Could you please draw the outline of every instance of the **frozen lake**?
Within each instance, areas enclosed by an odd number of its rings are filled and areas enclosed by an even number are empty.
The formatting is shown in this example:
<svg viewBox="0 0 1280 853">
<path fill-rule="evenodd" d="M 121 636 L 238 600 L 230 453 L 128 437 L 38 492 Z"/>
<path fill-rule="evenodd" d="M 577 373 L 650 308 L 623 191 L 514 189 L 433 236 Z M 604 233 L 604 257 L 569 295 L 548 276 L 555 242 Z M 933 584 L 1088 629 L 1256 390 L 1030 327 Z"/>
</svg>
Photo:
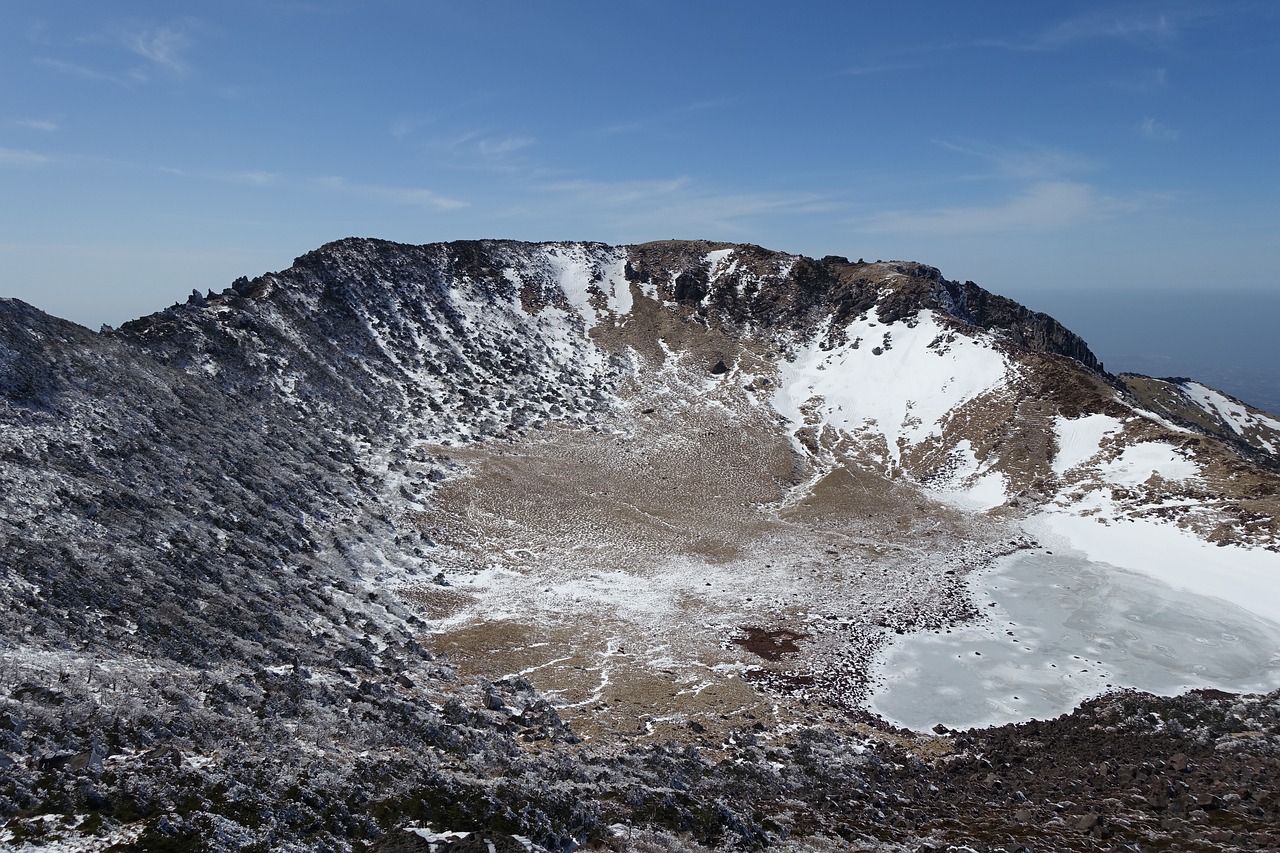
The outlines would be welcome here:
<svg viewBox="0 0 1280 853">
<path fill-rule="evenodd" d="M 979 624 L 897 638 L 882 656 L 881 681 L 869 703 L 871 709 L 897 725 L 924 732 L 939 723 L 955 729 L 1053 717 L 1068 712 L 1082 700 L 1112 688 L 1130 687 L 1165 695 L 1203 686 L 1236 692 L 1266 692 L 1280 686 L 1280 626 L 1228 602 L 1179 590 L 1148 576 L 1090 561 L 1078 553 L 1051 553 L 1041 550 L 1016 554 L 994 570 L 973 576 L 969 589 L 985 615 Z"/>
</svg>

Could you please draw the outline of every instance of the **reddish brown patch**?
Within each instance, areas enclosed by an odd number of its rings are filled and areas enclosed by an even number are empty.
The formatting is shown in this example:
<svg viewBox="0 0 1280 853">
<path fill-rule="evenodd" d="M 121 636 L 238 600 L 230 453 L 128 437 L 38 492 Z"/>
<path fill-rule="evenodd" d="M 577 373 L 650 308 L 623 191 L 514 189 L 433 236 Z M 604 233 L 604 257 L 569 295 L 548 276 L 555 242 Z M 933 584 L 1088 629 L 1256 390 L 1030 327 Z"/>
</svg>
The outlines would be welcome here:
<svg viewBox="0 0 1280 853">
<path fill-rule="evenodd" d="M 746 636 L 733 638 L 732 642 L 766 660 L 777 661 L 787 654 L 798 653 L 800 649 L 797 641 L 805 638 L 807 635 L 788 629 L 771 630 L 752 626 L 742 626 Z"/>
</svg>

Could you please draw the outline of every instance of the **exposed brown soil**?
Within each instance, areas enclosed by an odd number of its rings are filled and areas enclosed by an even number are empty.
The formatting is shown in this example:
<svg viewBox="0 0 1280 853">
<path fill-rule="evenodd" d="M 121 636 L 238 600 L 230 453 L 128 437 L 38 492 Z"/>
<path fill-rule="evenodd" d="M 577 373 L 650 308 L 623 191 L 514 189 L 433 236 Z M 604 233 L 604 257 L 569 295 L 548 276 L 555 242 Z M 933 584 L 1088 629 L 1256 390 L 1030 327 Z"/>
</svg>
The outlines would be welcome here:
<svg viewBox="0 0 1280 853">
<path fill-rule="evenodd" d="M 744 626 L 742 629 L 746 636 L 732 638 L 733 642 L 765 660 L 778 661 L 787 655 L 801 651 L 798 642 L 808 635 L 786 629 L 771 630 L 754 626 Z"/>
</svg>

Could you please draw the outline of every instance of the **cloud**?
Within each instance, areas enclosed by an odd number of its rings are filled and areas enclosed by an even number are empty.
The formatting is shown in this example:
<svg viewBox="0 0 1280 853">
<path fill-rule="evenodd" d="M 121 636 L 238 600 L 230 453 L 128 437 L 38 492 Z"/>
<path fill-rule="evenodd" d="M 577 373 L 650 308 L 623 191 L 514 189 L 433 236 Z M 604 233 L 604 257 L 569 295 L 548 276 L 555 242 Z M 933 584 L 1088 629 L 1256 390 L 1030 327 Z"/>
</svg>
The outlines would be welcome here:
<svg viewBox="0 0 1280 853">
<path fill-rule="evenodd" d="M 1151 117 L 1146 117 L 1139 126 L 1139 130 L 1144 138 L 1157 142 L 1173 142 L 1179 138 L 1181 131 L 1168 126 Z"/>
<path fill-rule="evenodd" d="M 502 139 L 492 140 L 482 140 L 479 144 L 479 150 L 484 156 L 498 158 L 503 157 L 534 144 L 537 140 L 532 137 L 507 137 Z"/>
<path fill-rule="evenodd" d="M 1043 33 L 1039 41 L 1047 47 L 1072 45 L 1079 42 L 1104 39 L 1151 43 L 1167 43 L 1177 37 L 1177 28 L 1167 14 L 1124 15 L 1111 10 L 1104 10 L 1063 21 Z"/>
<path fill-rule="evenodd" d="M 105 72 L 75 63 L 48 57 L 40 57 L 34 61 L 38 64 L 64 74 L 85 79 L 109 82 L 125 86 L 144 83 L 148 81 L 149 77 L 143 69 L 139 68 L 130 69 L 124 72 Z"/>
<path fill-rule="evenodd" d="M 845 68 L 839 73 L 849 76 L 868 76 L 897 71 L 909 70 L 920 67 L 918 64 L 905 63 L 887 63 L 862 65 Z"/>
<path fill-rule="evenodd" d="M 710 111 L 747 103 L 750 99 L 744 96 L 732 95 L 705 99 L 688 103 L 674 108 L 670 114 L 677 115 Z"/>
<path fill-rule="evenodd" d="M 397 140 L 404 139 L 413 135 L 425 123 L 421 119 L 399 118 L 392 122 L 389 131 L 390 135 Z"/>
<path fill-rule="evenodd" d="M 437 136 L 424 142 L 425 150 L 441 157 L 444 161 L 457 168 L 513 172 L 527 167 L 526 155 L 520 152 L 538 143 L 534 136 L 501 133 L 485 128 L 477 128 L 447 136 Z M 397 128 L 393 125 L 393 135 Z"/>
<path fill-rule="evenodd" d="M 758 215 L 771 214 L 780 215 L 830 212 L 838 207 L 822 196 L 808 192 L 726 192 L 700 186 L 691 178 L 682 176 L 668 179 L 623 181 L 572 180 L 543 184 L 541 189 L 561 196 L 571 202 L 574 213 L 608 217 L 614 224 L 626 226 L 632 234 L 639 230 L 664 231 L 674 234 L 693 230 L 704 229 L 725 233 L 742 233 L 746 227 L 742 221 Z"/>
<path fill-rule="evenodd" d="M 690 185 L 689 177 L 679 177 L 674 179 L 639 181 L 598 181 L 576 180 L 556 182 L 543 185 L 543 189 L 572 196 L 577 199 L 594 207 L 619 207 L 671 197 Z"/>
<path fill-rule="evenodd" d="M 446 197 L 426 189 L 350 183 L 341 177 L 327 176 L 316 179 L 314 183 L 324 189 L 366 199 L 400 205 L 433 208 L 439 210 L 451 210 L 467 206 L 467 202 Z"/>
<path fill-rule="evenodd" d="M 51 132 L 57 130 L 59 126 L 53 121 L 41 119 L 24 118 L 15 120 L 15 124 L 29 129 L 47 132 Z"/>
<path fill-rule="evenodd" d="M 1056 148 L 1040 146 L 1021 148 L 1010 148 L 971 141 L 933 140 L 936 145 L 981 161 L 989 165 L 991 173 L 969 177 L 987 178 L 991 177 L 1024 180 L 1043 180 L 1058 179 L 1068 175 L 1098 169 L 1097 162 L 1083 156 Z"/>
<path fill-rule="evenodd" d="M 125 87 L 150 82 L 156 72 L 178 76 L 187 74 L 191 69 L 185 55 L 192 45 L 192 33 L 204 28 L 204 24 L 194 18 L 183 18 L 169 24 L 157 25 L 138 24 L 117 26 L 74 39 L 71 44 L 81 47 L 99 45 L 124 51 L 143 60 L 141 64 L 122 70 L 109 70 L 49 56 L 41 57 L 35 60 L 40 65 L 70 76 L 114 83 Z"/>
<path fill-rule="evenodd" d="M 1095 41 L 1122 41 L 1150 48 L 1164 48 L 1176 42 L 1185 27 L 1194 23 L 1205 14 L 1182 8 L 1175 12 L 1150 13 L 1143 11 L 1104 9 L 1061 21 L 1039 32 L 1018 40 L 990 39 L 978 41 L 978 46 L 1002 48 L 1016 51 L 1041 52 L 1060 50 Z"/>
<path fill-rule="evenodd" d="M 875 215 L 858 223 L 863 232 L 939 236 L 954 236 L 1007 233 L 1058 231 L 1123 211 L 1137 209 L 1137 202 L 1125 202 L 1102 195 L 1090 184 L 1063 181 L 1038 182 L 1006 202 L 991 206 L 948 207 L 911 211 L 889 211 Z"/>
<path fill-rule="evenodd" d="M 1135 94 L 1145 94 L 1165 88 L 1167 84 L 1167 68 L 1158 67 L 1144 70 L 1128 77 L 1112 81 L 1111 85 L 1118 90 Z"/>
<path fill-rule="evenodd" d="M 257 170 L 242 171 L 226 173 L 221 176 L 223 180 L 238 184 L 254 186 L 266 186 L 276 183 L 279 178 L 278 174 Z"/>
<path fill-rule="evenodd" d="M 129 50 L 154 64 L 179 74 L 184 73 L 189 69 L 183 55 L 192 43 L 185 27 L 160 26 L 133 31 L 123 34 L 123 43 Z"/>
<path fill-rule="evenodd" d="M 614 123 L 607 125 L 595 128 L 592 132 L 599 135 L 628 135 L 648 130 L 651 126 L 650 122 L 635 120 L 628 120 Z"/>
<path fill-rule="evenodd" d="M 0 166 L 38 166 L 53 162 L 51 157 L 26 150 L 19 150 L 0 147 Z"/>
</svg>

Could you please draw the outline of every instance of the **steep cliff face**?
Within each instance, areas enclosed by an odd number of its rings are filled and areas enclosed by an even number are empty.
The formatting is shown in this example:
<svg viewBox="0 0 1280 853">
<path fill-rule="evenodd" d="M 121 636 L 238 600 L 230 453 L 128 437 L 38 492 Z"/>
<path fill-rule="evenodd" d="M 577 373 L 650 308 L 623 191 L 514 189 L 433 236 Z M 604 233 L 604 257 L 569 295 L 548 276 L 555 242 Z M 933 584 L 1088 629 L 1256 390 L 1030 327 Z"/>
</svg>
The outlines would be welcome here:
<svg viewBox="0 0 1280 853">
<path fill-rule="evenodd" d="M 711 317 L 731 328 L 758 333 L 783 330 L 810 335 L 826 325 L 837 329 L 872 310 L 884 325 L 913 317 L 921 310 L 937 310 L 974 327 L 1000 331 L 1013 344 L 1027 350 L 1066 356 L 1099 373 L 1103 369 L 1084 341 L 1051 318 L 984 290 L 971 282 L 959 283 L 946 280 L 936 268 L 912 262 L 851 263 L 843 257 L 829 256 L 819 260 L 786 255 L 756 247 L 702 242 L 663 241 L 630 248 L 628 279 L 643 285 L 653 285 L 661 299 L 695 307 L 697 316 Z"/>
<path fill-rule="evenodd" d="M 805 773 L 805 798 L 826 784 L 811 760 L 819 723 L 850 753 L 874 657 L 891 636 L 975 618 L 964 575 L 1033 541 L 1023 522 L 1172 532 L 1227 555 L 1275 556 L 1280 424 L 1196 383 L 1109 377 L 1083 341 L 1050 318 L 917 263 L 804 258 L 746 245 L 677 240 L 634 246 L 476 241 L 416 246 L 349 238 L 305 254 L 288 269 L 247 280 L 98 334 L 11 300 L 0 301 L 0 648 L 0 817 L 68 809 L 145 845 L 205 835 L 220 849 L 279 842 L 355 848 L 406 822 L 459 818 L 565 849 L 629 820 L 749 844 L 783 837 L 748 810 L 714 806 L 724 786 L 689 781 L 700 793 L 665 801 L 656 776 L 702 774 L 726 756 L 775 777 L 774 758 Z M 789 754 L 750 752 L 766 725 Z M 642 757 L 645 771 L 614 760 L 627 749 Z M 653 746 L 676 740 L 693 754 Z"/>
</svg>

